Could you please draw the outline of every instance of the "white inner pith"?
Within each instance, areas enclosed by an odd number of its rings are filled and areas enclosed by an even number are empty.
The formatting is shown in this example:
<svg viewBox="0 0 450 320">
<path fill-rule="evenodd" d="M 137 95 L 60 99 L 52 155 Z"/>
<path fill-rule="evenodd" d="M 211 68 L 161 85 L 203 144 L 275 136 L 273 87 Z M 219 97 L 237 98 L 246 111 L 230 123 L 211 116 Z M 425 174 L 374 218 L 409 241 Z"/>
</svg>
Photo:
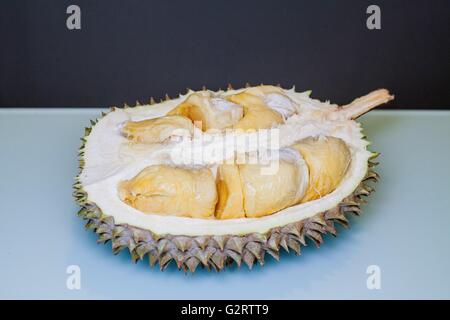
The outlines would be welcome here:
<svg viewBox="0 0 450 320">
<path fill-rule="evenodd" d="M 134 177 L 147 166 L 166 163 L 171 163 L 170 152 L 179 142 L 169 142 L 158 145 L 133 145 L 121 134 L 120 127 L 125 121 L 137 121 L 164 116 L 171 110 L 186 99 L 191 92 L 176 99 L 149 106 L 141 106 L 125 109 L 117 109 L 103 117 L 92 129 L 85 146 L 85 166 L 80 176 L 84 189 L 88 194 L 88 200 L 94 203 L 107 215 L 114 217 L 116 224 L 126 223 L 130 225 L 150 230 L 158 234 L 191 235 L 218 235 L 233 234 L 238 235 L 256 232 L 263 233 L 275 227 L 298 221 L 335 207 L 346 197 L 352 193 L 367 173 L 367 162 L 371 154 L 366 148 L 368 143 L 362 138 L 360 125 L 354 121 L 330 115 L 336 110 L 336 106 L 310 99 L 308 93 L 299 93 L 292 89 L 284 91 L 284 95 L 272 94 L 265 99 L 268 106 L 281 113 L 285 119 L 285 123 L 278 126 L 280 138 L 280 148 L 288 147 L 301 139 L 311 136 L 333 136 L 343 139 L 351 151 L 352 159 L 350 166 L 342 182 L 333 192 L 319 199 L 290 207 L 265 217 L 222 220 L 189 218 L 151 214 L 145 214 L 121 201 L 117 193 L 117 187 L 120 182 Z M 217 97 L 224 97 L 238 93 L 245 89 L 215 93 Z M 196 133 L 206 135 L 209 133 Z"/>
</svg>

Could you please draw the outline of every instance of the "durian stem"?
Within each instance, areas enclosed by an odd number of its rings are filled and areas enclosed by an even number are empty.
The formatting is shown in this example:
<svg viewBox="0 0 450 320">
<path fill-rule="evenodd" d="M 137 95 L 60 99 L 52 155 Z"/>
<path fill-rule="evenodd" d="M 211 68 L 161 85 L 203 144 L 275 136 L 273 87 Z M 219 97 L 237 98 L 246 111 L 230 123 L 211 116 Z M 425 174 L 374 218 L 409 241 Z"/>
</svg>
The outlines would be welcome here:
<svg viewBox="0 0 450 320">
<path fill-rule="evenodd" d="M 376 107 L 389 101 L 394 99 L 394 96 L 390 94 L 388 90 L 384 89 L 379 89 L 368 94 L 364 96 L 358 98 L 351 102 L 350 104 L 342 106 L 337 111 L 340 116 L 347 119 L 355 119 L 366 113 L 372 109 Z"/>
</svg>

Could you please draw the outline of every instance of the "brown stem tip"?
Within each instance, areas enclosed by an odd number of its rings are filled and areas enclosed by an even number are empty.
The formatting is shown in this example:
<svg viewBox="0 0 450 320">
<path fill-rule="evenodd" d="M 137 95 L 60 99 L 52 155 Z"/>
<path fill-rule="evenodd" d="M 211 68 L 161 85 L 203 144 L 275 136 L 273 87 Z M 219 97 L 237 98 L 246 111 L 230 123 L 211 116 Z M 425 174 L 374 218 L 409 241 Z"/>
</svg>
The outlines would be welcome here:
<svg viewBox="0 0 450 320">
<path fill-rule="evenodd" d="M 340 107 L 338 110 L 339 115 L 347 119 L 355 119 L 366 113 L 372 109 L 380 105 L 388 102 L 394 99 L 394 95 L 390 95 L 389 91 L 385 89 L 379 89 L 356 99 L 349 104 Z"/>
</svg>

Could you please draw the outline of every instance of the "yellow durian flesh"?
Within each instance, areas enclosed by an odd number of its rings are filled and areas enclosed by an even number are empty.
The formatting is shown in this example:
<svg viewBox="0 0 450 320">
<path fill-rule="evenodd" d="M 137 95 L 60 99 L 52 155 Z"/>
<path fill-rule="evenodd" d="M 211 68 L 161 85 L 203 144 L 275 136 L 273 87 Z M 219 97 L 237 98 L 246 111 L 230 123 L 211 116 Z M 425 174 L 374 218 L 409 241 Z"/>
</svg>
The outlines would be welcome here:
<svg viewBox="0 0 450 320">
<path fill-rule="evenodd" d="M 262 98 L 267 107 L 279 113 L 283 118 L 285 120 L 294 114 L 297 113 L 298 107 L 295 102 L 290 99 L 280 87 L 268 85 L 259 85 L 261 86 L 252 87 L 245 90 L 244 92 L 250 94 L 257 96 Z"/>
<path fill-rule="evenodd" d="M 351 154 L 348 147 L 343 140 L 335 137 L 309 137 L 300 141 L 291 147 L 299 152 L 305 160 L 309 170 L 309 185 L 305 195 L 301 201 L 303 203 L 320 198 L 335 190 L 343 178 L 351 162 Z"/>
<path fill-rule="evenodd" d="M 196 126 L 205 131 L 213 129 L 222 130 L 231 127 L 241 119 L 243 115 L 243 108 L 239 105 L 230 102 L 224 99 L 215 98 L 208 92 L 199 92 L 190 95 L 186 100 L 168 113 L 168 115 L 181 115 L 192 120 Z"/>
<path fill-rule="evenodd" d="M 175 135 L 179 136 L 192 135 L 193 131 L 193 125 L 190 119 L 178 115 L 166 116 L 158 118 L 139 121 L 127 121 L 122 128 L 122 132 L 130 141 L 137 143 L 155 143 L 162 142 L 170 137 Z"/>
<path fill-rule="evenodd" d="M 269 215 L 293 205 L 301 199 L 305 190 L 300 190 L 302 183 L 298 183 L 302 178 L 307 180 L 307 177 L 303 177 L 298 166 L 290 161 L 278 159 L 278 169 L 271 174 L 266 173 L 262 170 L 265 165 L 257 164 L 245 164 L 239 165 L 239 169 L 244 197 L 244 209 L 247 217 L 251 218 L 255 218 Z"/>
<path fill-rule="evenodd" d="M 218 167 L 217 174 L 217 190 L 219 199 L 216 208 L 216 219 L 226 219 L 243 218 L 245 217 L 243 193 L 238 165 L 234 164 L 223 164 Z"/>
<path fill-rule="evenodd" d="M 123 181 L 119 186 L 119 197 L 127 204 L 145 213 L 200 218 L 232 219 L 243 218 L 255 218 L 270 215 L 291 206 L 320 198 L 335 190 L 344 176 L 351 161 L 351 154 L 345 142 L 340 139 L 332 137 L 324 137 L 314 138 L 310 137 L 300 141 L 288 149 L 296 154 L 301 160 L 306 171 L 294 161 L 282 157 L 272 161 L 277 161 L 277 169 L 271 173 L 263 172 L 269 164 L 223 164 L 218 166 L 215 181 L 210 169 L 206 167 L 199 169 L 158 165 L 147 167 L 131 180 Z"/>
<path fill-rule="evenodd" d="M 236 104 L 243 106 L 244 110 L 244 116 L 233 127 L 234 129 L 249 130 L 265 129 L 270 128 L 277 124 L 280 124 L 284 122 L 282 115 L 276 111 L 268 107 L 265 103 L 263 98 L 259 96 L 247 92 L 243 92 L 228 97 L 228 100 Z"/>
<path fill-rule="evenodd" d="M 146 168 L 133 178 L 119 183 L 119 196 L 122 201 L 142 212 L 152 214 L 168 215 L 197 218 L 210 218 L 214 217 L 215 207 L 218 200 L 215 181 L 210 169 L 206 168 L 197 169 L 176 167 L 165 165 L 154 165 Z"/>
<path fill-rule="evenodd" d="M 254 95 L 263 97 L 264 96 L 268 94 L 275 93 L 283 94 L 283 89 L 280 88 L 280 87 L 269 85 L 259 85 L 261 86 L 257 86 L 245 89 L 244 92 Z"/>
</svg>

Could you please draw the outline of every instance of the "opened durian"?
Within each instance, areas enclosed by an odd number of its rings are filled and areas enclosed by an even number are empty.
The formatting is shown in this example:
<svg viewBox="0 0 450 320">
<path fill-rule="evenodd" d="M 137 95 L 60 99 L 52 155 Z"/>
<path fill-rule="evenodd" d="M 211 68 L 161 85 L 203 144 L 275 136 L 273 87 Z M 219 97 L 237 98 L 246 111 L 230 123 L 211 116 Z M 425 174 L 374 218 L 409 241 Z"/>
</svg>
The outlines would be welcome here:
<svg viewBox="0 0 450 320">
<path fill-rule="evenodd" d="M 345 214 L 349 212 L 359 214 L 363 196 L 367 196 L 373 189 L 366 184 L 369 179 L 377 180 L 378 176 L 373 170 L 375 154 L 367 150 L 368 143 L 361 134 L 361 126 L 353 119 L 394 98 L 385 89 L 377 90 L 343 107 L 311 99 L 308 92 L 297 92 L 293 89 L 262 85 L 214 92 L 205 89 L 195 92 L 190 90 L 184 95 L 156 104 L 113 109 L 86 129 L 80 153 L 80 173 L 76 179 L 74 195 L 81 207 L 79 215 L 88 221 L 86 226 L 99 234 L 99 242 L 111 241 L 114 254 L 127 247 L 134 261 L 148 258 L 151 265 L 159 264 L 162 270 L 173 260 L 179 269 L 194 271 L 199 266 L 220 270 L 234 262 L 241 266 L 242 260 L 251 268 L 255 262 L 264 263 L 266 253 L 278 260 L 281 248 L 300 254 L 301 245 L 306 245 L 306 238 L 312 239 L 318 246 L 322 241 L 322 234 L 329 232 L 335 234 L 334 222 L 347 223 Z"/>
</svg>

